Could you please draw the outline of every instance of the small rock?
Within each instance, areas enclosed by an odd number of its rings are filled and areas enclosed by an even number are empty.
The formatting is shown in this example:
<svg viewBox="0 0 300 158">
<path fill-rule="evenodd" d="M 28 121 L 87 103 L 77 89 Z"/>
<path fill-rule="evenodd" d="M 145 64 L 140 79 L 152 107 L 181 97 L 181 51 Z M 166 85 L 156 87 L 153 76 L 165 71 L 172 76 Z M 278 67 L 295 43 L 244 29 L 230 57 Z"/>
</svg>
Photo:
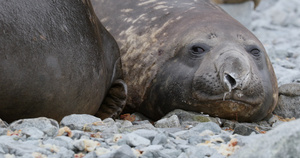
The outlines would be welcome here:
<svg viewBox="0 0 300 158">
<path fill-rule="evenodd" d="M 140 129 L 133 132 L 133 133 L 143 137 L 150 140 L 151 142 L 154 138 L 158 133 L 157 131 L 144 129 Z"/>
<path fill-rule="evenodd" d="M 127 134 L 122 138 L 125 139 L 128 145 L 131 146 L 135 147 L 138 146 L 146 146 L 150 145 L 150 140 L 145 138 L 133 133 L 128 133 L 130 134 Z"/>
<path fill-rule="evenodd" d="M 186 122 L 189 122 L 191 126 L 192 124 L 193 126 L 199 123 L 200 122 L 214 122 L 218 124 L 221 122 L 219 118 L 210 117 L 209 115 L 201 114 L 196 112 L 186 111 L 180 109 L 176 109 L 170 112 L 165 116 L 163 117 L 166 118 L 171 117 L 173 115 L 177 115 L 179 119 L 179 121 L 183 124 L 187 125 L 188 123 Z"/>
<path fill-rule="evenodd" d="M 171 158 L 177 158 L 181 153 L 181 151 L 174 149 L 164 149 L 160 151 L 163 155 L 167 155 Z"/>
<path fill-rule="evenodd" d="M 43 142 L 45 144 L 50 144 L 58 146 L 63 147 L 69 150 L 73 150 L 74 148 L 75 147 L 71 144 L 73 144 L 73 140 L 71 138 L 64 136 L 59 136 L 57 137 L 53 138 L 55 139 L 48 139 Z"/>
<path fill-rule="evenodd" d="M 207 122 L 203 123 L 200 123 L 196 126 L 190 129 L 192 131 L 196 131 L 200 133 L 206 130 L 209 130 L 215 133 L 215 134 L 219 134 L 221 132 L 221 128 L 215 123 L 211 122 Z"/>
<path fill-rule="evenodd" d="M 200 158 L 209 157 L 215 157 L 219 156 L 220 157 L 225 157 L 216 152 L 216 150 L 206 146 L 202 146 L 200 147 L 192 147 L 188 148 L 185 152 L 188 157 L 193 158 L 200 157 L 198 158 L 202 157 Z"/>
<path fill-rule="evenodd" d="M 22 134 L 26 136 L 27 138 L 32 139 L 40 139 L 44 137 L 44 133 L 40 130 L 38 128 L 32 127 L 24 127 L 26 128 L 22 128 Z"/>
<path fill-rule="evenodd" d="M 279 89 L 279 94 L 281 94 L 287 96 L 300 96 L 300 84 L 298 83 L 288 83 L 290 84 L 285 84 L 280 86 Z"/>
<path fill-rule="evenodd" d="M 165 134 L 161 133 L 157 134 L 154 138 L 152 142 L 153 145 L 161 145 L 159 144 L 163 145 L 167 143 L 167 136 Z"/>
<path fill-rule="evenodd" d="M 58 124 L 55 120 L 43 117 L 39 117 L 41 118 L 27 119 L 23 119 L 15 121 L 14 122 L 10 124 L 9 129 L 12 131 L 20 130 L 24 130 L 26 127 L 28 132 L 29 130 L 30 132 L 30 128 L 34 128 L 39 130 L 43 132 L 46 135 L 50 137 L 53 137 L 57 135 L 59 129 L 59 125 Z M 31 131 L 31 135 L 32 133 L 34 131 Z"/>
<path fill-rule="evenodd" d="M 278 103 L 274 111 L 272 112 L 275 114 L 281 116 L 285 118 L 290 118 L 294 117 L 296 118 L 300 118 L 300 96 L 296 97 L 292 97 L 288 96 L 280 95 L 278 101 Z"/>
<path fill-rule="evenodd" d="M 127 145 L 122 145 L 121 147 L 112 153 L 110 155 L 111 158 L 136 158 L 136 157 L 131 148 Z"/>
<path fill-rule="evenodd" d="M 180 127 L 180 123 L 178 118 L 177 115 L 172 115 L 171 117 L 167 118 L 162 118 L 164 119 L 159 120 L 155 123 L 155 127 L 158 128 L 169 128 Z"/>
<path fill-rule="evenodd" d="M 170 156 L 165 154 L 160 151 L 163 150 L 163 146 L 159 145 L 151 145 L 151 146 L 144 148 L 141 149 L 142 152 L 143 150 L 143 155 L 142 153 L 141 158 L 156 158 L 160 157 L 165 158 L 171 158 Z"/>
<path fill-rule="evenodd" d="M 132 132 L 137 130 L 142 129 L 154 130 L 156 128 L 148 121 L 145 122 L 140 124 L 139 124 L 127 127 L 121 128 L 118 130 L 121 132 Z"/>
<path fill-rule="evenodd" d="M 6 128 L 10 125 L 6 124 L 8 123 L 6 122 L 1 119 L 0 120 L 0 128 Z"/>
<path fill-rule="evenodd" d="M 91 115 L 85 114 L 74 114 L 66 116 L 61 120 L 60 125 L 63 126 L 67 126 L 72 130 L 81 130 L 85 129 L 87 125 L 90 125 L 96 122 L 101 122 L 101 119 Z"/>
<path fill-rule="evenodd" d="M 250 127 L 243 124 L 237 124 L 235 128 L 234 127 L 234 131 L 233 134 L 237 134 L 246 136 L 251 134 L 253 132 L 257 134 L 258 133 L 255 129 L 251 128 Z"/>
<path fill-rule="evenodd" d="M 241 148 L 233 155 L 232 154 L 232 158 L 247 157 L 258 157 L 262 158 L 275 157 L 299 157 L 300 153 L 300 119 L 293 121 L 284 123 L 276 127 L 272 130 L 262 135 L 258 135 L 255 137 L 251 137 L 251 141 L 249 141 L 246 145 Z"/>
</svg>

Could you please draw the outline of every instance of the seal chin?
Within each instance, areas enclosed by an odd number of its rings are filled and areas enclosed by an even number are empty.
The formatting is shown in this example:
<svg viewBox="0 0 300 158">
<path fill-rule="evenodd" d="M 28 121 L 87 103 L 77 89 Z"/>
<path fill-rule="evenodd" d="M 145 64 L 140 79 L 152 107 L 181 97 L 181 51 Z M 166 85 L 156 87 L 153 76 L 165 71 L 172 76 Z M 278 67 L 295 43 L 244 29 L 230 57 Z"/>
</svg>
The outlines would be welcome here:
<svg viewBox="0 0 300 158">
<path fill-rule="evenodd" d="M 227 100 L 223 101 L 222 99 L 220 100 L 209 101 L 207 102 L 198 104 L 197 108 L 202 110 L 198 111 L 201 112 L 206 113 L 212 116 L 228 119 L 231 119 L 239 121 L 257 121 L 251 119 L 252 117 L 258 115 L 261 104 L 255 104 L 255 105 L 240 101 L 234 100 Z"/>
</svg>

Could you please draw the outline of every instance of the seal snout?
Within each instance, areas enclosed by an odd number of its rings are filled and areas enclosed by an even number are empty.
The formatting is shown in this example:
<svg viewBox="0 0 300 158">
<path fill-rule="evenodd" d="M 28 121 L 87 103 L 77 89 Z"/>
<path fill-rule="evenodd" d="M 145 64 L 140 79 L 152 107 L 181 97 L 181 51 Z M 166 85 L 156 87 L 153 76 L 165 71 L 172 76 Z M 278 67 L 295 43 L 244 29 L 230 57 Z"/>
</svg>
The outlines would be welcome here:
<svg viewBox="0 0 300 158">
<path fill-rule="evenodd" d="M 224 57 L 220 57 L 219 61 L 217 62 L 221 62 L 220 60 L 224 60 L 223 61 L 219 68 L 219 73 L 220 79 L 225 91 L 230 92 L 235 89 L 240 90 L 242 90 L 249 85 L 250 79 L 251 78 L 250 74 L 250 64 L 246 58 L 246 57 L 240 54 L 241 53 L 231 52 L 230 54 L 228 53 L 222 55 L 226 55 Z"/>
<path fill-rule="evenodd" d="M 230 74 L 225 73 L 224 77 L 224 81 L 228 88 L 228 89 L 232 89 L 236 87 L 236 83 L 237 83 L 235 78 L 230 75 Z"/>
</svg>

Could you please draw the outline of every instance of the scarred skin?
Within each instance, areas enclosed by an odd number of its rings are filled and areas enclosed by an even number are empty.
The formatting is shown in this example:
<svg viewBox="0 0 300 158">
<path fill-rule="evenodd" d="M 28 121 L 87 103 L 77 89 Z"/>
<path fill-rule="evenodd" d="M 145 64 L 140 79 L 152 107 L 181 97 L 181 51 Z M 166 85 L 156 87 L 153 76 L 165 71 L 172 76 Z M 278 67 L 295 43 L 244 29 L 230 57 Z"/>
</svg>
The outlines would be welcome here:
<svg viewBox="0 0 300 158">
<path fill-rule="evenodd" d="M 172 110 L 179 109 L 204 113 L 223 118 L 249 122 L 262 120 L 274 110 L 278 97 L 277 81 L 270 61 L 262 44 L 252 33 L 217 6 L 208 0 L 183 0 L 179 1 L 169 0 L 162 1 L 154 0 L 92 0 L 95 12 L 103 24 L 112 34 L 120 46 L 122 67 L 125 81 L 128 86 L 128 97 L 126 111 L 138 111 L 155 120 L 160 118 Z"/>
<path fill-rule="evenodd" d="M 0 118 L 8 122 L 23 118 L 42 117 L 40 116 L 53 118 L 59 121 L 63 116 L 75 113 L 98 114 L 98 116 L 111 117 L 121 112 L 125 104 L 126 96 L 126 85 L 121 79 L 122 75 L 120 67 L 120 59 L 119 50 L 116 42 L 99 21 L 94 12 L 89 0 L 65 0 L 61 1 L 43 0 L 28 0 L 24 1 L 12 0 L 8 1 L 0 0 L 0 94 Z M 99 108 L 103 112 L 98 112 Z"/>
</svg>

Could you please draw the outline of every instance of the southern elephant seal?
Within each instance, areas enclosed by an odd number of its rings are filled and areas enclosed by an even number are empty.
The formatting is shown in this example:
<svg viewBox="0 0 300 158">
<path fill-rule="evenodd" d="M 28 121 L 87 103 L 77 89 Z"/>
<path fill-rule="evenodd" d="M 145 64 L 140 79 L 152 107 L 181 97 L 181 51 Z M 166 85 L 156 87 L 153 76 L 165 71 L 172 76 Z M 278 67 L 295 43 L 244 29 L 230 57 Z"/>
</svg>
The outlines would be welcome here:
<svg viewBox="0 0 300 158">
<path fill-rule="evenodd" d="M 113 38 L 106 30 L 99 21 L 94 12 L 89 0 L 65 0 L 61 1 L 49 0 L 27 0 L 23 1 L 13 0 L 8 1 L 2 0 L 0 2 L 0 88 L 0 118 L 6 121 L 10 122 L 17 119 L 43 116 L 53 118 L 59 120 L 66 115 L 74 113 L 81 113 L 94 114 L 99 110 L 99 106 L 101 111 L 97 114 L 106 117 L 116 115 L 120 112 L 125 104 L 126 94 L 126 86 L 120 78 L 122 77 L 119 51 L 117 44 Z M 100 106 L 104 99 L 103 106 Z"/>
<path fill-rule="evenodd" d="M 154 0 L 91 0 L 96 14 L 105 27 L 110 31 L 120 46 L 121 58 L 124 79 L 128 87 L 128 98 L 126 107 L 127 111 L 133 110 L 138 111 L 153 119 L 158 119 L 173 109 L 180 109 L 201 112 L 214 116 L 241 121 L 259 121 L 272 113 L 278 98 L 278 91 L 276 78 L 270 61 L 262 44 L 252 33 L 217 6 L 208 0 L 181 0 L 177 1 L 171 0 L 160 1 Z"/>
</svg>

